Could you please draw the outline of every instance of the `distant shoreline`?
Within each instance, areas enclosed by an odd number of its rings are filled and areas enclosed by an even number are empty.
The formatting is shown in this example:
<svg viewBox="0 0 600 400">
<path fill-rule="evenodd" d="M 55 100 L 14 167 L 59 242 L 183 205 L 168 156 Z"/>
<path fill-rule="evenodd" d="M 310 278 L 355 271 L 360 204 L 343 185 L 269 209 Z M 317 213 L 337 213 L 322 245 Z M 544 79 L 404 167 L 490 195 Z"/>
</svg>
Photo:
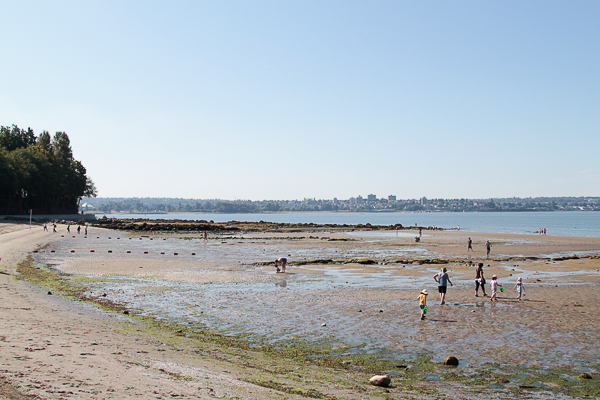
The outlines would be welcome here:
<svg viewBox="0 0 600 400">
<path fill-rule="evenodd" d="M 341 211 L 331 210 L 324 210 L 320 211 L 268 211 L 246 212 L 219 212 L 209 211 L 175 212 L 110 212 L 106 213 L 98 212 L 87 212 L 82 215 L 104 215 L 108 214 L 119 215 L 151 215 L 202 214 L 228 215 L 231 214 L 248 215 L 263 214 L 267 215 L 290 214 L 324 214 L 328 213 L 345 214 L 385 214 L 392 213 L 415 214 L 424 214 L 433 213 L 437 214 L 450 213 L 454 214 L 471 213 L 526 213 L 530 212 L 535 213 L 550 213 L 593 212 L 600 212 L 600 210 L 497 210 L 475 211 L 451 211 L 447 210 L 431 211 L 380 210 L 366 211 L 353 211 L 345 210 Z"/>
</svg>

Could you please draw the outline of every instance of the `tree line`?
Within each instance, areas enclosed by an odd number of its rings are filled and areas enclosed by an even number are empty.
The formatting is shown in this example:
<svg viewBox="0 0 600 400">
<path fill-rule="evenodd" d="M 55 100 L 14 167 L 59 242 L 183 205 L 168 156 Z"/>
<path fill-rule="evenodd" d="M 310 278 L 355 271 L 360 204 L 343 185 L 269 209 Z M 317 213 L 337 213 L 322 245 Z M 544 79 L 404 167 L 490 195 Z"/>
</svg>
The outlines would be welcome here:
<svg viewBox="0 0 600 400">
<path fill-rule="evenodd" d="M 0 127 L 0 214 L 26 214 L 31 210 L 35 214 L 56 214 L 77 213 L 80 200 L 83 196 L 96 197 L 96 189 L 92 181 L 86 174 L 86 169 L 80 161 L 74 159 L 68 135 L 64 132 L 56 132 L 53 138 L 46 130 L 36 137 L 32 128 L 22 129 L 15 125 Z"/>
<path fill-rule="evenodd" d="M 164 212 L 233 213 L 294 212 L 320 211 L 337 212 L 383 212 L 406 211 L 417 212 L 428 211 L 461 212 L 465 211 L 474 212 L 559 211 L 600 211 L 600 197 L 559 197 L 479 199 L 413 199 L 397 200 L 379 199 L 375 201 L 364 200 L 360 203 L 349 200 L 318 200 L 314 199 L 288 200 L 231 201 L 212 199 L 154 198 L 86 198 L 82 200 L 92 207 L 84 208 L 89 212 L 107 213 L 116 212 L 143 213 Z"/>
</svg>

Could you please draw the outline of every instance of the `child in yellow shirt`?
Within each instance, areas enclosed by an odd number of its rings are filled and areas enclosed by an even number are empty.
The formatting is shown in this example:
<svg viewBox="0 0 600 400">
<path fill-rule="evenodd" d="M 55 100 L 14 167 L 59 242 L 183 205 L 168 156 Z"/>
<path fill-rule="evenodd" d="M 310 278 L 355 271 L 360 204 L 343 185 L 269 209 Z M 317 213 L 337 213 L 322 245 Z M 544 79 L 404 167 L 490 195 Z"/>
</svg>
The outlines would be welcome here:
<svg viewBox="0 0 600 400">
<path fill-rule="evenodd" d="M 425 320 L 426 306 L 426 301 L 428 293 L 425 289 L 420 292 L 420 294 L 418 298 L 421 312 L 421 320 Z"/>
</svg>

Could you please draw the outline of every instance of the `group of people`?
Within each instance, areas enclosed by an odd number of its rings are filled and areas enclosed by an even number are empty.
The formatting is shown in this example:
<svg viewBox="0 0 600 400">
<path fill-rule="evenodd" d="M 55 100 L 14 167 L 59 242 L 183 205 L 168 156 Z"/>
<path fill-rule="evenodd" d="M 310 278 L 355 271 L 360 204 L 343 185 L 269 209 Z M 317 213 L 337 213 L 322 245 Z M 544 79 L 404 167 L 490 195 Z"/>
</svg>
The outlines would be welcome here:
<svg viewBox="0 0 600 400">
<path fill-rule="evenodd" d="M 58 232 L 56 230 L 56 225 L 57 224 L 53 223 L 53 233 L 54 233 Z M 44 231 L 48 231 L 47 223 L 44 223 L 44 227 L 43 225 Z"/>
<path fill-rule="evenodd" d="M 489 257 L 491 250 L 491 243 L 488 239 L 485 244 L 486 252 L 486 257 Z M 471 251 L 475 251 L 474 250 L 472 246 L 472 240 L 469 236 L 468 241 L 468 247 L 467 252 Z"/>
<path fill-rule="evenodd" d="M 88 228 L 87 223 L 84 228 L 84 235 L 87 235 L 88 233 Z M 53 233 L 57 233 L 56 228 L 57 226 L 54 222 L 53 225 Z M 43 231 L 48 231 L 48 228 L 47 223 L 44 223 L 43 229 L 45 230 Z M 81 232 L 81 225 L 78 225 L 77 229 L 77 233 L 80 234 Z M 71 233 L 70 230 L 70 228 L 71 224 L 67 224 L 67 233 Z"/>
<path fill-rule="evenodd" d="M 443 267 L 441 271 L 435 274 L 433 278 L 438 284 L 438 290 L 440 297 L 440 305 L 444 305 L 446 295 L 448 282 L 452 287 L 453 285 L 447 272 L 447 268 Z M 478 263 L 476 270 L 475 283 L 475 297 L 479 297 L 479 289 L 481 288 L 483 297 L 487 296 L 485 289 L 486 280 L 484 276 L 483 263 Z M 503 292 L 503 287 L 497 280 L 497 275 L 493 275 L 490 284 L 491 293 L 490 300 L 493 301 L 497 301 L 497 292 L 499 288 Z M 421 312 L 421 320 L 426 319 L 426 302 L 428 293 L 426 289 L 421 291 L 418 299 Z M 521 277 L 519 277 L 514 287 L 517 292 L 517 299 L 521 300 L 525 293 L 523 282 Z"/>
</svg>

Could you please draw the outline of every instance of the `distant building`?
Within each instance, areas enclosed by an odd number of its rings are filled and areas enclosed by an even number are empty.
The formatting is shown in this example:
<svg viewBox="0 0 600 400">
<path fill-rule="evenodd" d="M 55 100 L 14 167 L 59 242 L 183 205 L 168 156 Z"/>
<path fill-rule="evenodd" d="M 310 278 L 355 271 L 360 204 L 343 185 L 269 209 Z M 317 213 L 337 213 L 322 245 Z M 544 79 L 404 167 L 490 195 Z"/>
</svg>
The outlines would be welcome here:
<svg viewBox="0 0 600 400">
<path fill-rule="evenodd" d="M 364 198 L 363 200 L 362 196 L 358 195 L 360 196 L 357 196 L 356 200 L 356 204 L 363 204 L 364 202 Z"/>
<path fill-rule="evenodd" d="M 426 205 L 427 203 L 428 202 L 426 197 L 422 197 L 420 200 L 420 204 L 422 205 Z"/>
<path fill-rule="evenodd" d="M 367 198 L 368 201 L 376 201 L 377 199 L 376 195 L 372 194 L 369 194 Z"/>
<path fill-rule="evenodd" d="M 394 195 L 389 195 L 388 197 L 388 201 L 396 201 L 396 196 Z"/>
</svg>

